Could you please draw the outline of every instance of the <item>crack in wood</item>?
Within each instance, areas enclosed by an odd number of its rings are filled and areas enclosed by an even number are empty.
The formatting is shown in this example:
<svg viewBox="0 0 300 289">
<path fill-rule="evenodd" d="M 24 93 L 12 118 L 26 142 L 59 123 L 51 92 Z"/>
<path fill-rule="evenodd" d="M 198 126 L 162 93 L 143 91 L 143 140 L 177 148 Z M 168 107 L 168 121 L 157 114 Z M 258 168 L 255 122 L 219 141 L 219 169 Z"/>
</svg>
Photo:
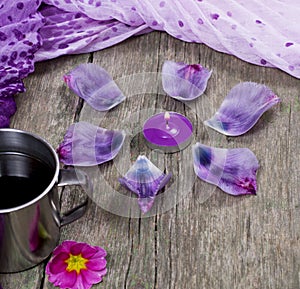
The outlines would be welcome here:
<svg viewBox="0 0 300 289">
<path fill-rule="evenodd" d="M 153 288 L 155 289 L 159 289 L 157 287 L 157 283 L 158 265 L 158 236 L 157 238 L 158 232 L 158 217 L 159 216 L 155 215 L 155 224 L 154 241 L 154 258 L 155 262 L 154 273 L 154 284 Z"/>
<path fill-rule="evenodd" d="M 129 259 L 127 269 L 125 274 L 124 283 L 124 289 L 129 289 L 131 288 L 127 287 L 127 283 L 129 278 L 129 274 L 131 266 L 132 261 L 133 247 L 133 237 L 130 241 L 131 231 L 131 218 L 129 218 L 128 223 L 128 244 L 131 244 L 129 254 Z"/>
</svg>

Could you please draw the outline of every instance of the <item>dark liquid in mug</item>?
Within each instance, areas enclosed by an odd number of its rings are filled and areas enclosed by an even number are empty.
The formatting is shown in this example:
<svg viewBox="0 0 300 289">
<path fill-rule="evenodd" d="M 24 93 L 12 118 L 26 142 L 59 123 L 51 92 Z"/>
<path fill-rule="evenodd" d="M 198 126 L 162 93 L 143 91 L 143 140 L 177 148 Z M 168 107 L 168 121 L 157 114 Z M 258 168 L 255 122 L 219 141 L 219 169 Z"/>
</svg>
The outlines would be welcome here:
<svg viewBox="0 0 300 289">
<path fill-rule="evenodd" d="M 50 167 L 41 161 L 28 155 L 12 153 L 13 154 L 8 153 L 2 154 L 0 152 L 0 209 L 10 209 L 27 203 L 39 196 L 48 186 L 52 180 L 54 172 Z"/>
</svg>

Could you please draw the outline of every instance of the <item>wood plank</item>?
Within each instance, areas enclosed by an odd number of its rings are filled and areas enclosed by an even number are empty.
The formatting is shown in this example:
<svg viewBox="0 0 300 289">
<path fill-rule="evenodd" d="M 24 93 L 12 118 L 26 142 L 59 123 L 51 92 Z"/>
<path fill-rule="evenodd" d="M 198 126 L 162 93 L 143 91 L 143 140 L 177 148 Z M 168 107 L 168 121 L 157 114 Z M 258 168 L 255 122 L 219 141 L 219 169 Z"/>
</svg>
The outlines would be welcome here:
<svg viewBox="0 0 300 289">
<path fill-rule="evenodd" d="M 92 288 L 122 288 L 133 289 L 164 288 L 168 289 L 203 288 L 235 288 L 294 289 L 300 287 L 299 274 L 300 269 L 299 242 L 300 207 L 298 166 L 300 159 L 299 135 L 300 85 L 298 80 L 278 70 L 251 65 L 231 56 L 222 54 L 202 45 L 182 42 L 162 33 L 157 32 L 130 39 L 118 45 L 93 54 L 91 61 L 102 66 L 112 75 L 127 97 L 125 101 L 108 113 L 94 115 L 85 103 L 78 115 L 76 109 L 78 100 L 64 85 L 58 84 L 62 73 L 79 63 L 88 61 L 88 55 L 65 57 L 39 64 L 35 73 L 25 81 L 31 85 L 26 97 L 18 97 L 19 111 L 14 119 L 13 126 L 34 131 L 49 139 L 54 146 L 58 144 L 68 126 L 74 120 L 86 120 L 111 129 L 126 129 L 128 136 L 126 147 L 115 160 L 97 168 L 108 187 L 97 190 L 98 195 L 84 217 L 70 225 L 62 228 L 61 240 L 71 239 L 105 247 L 108 252 L 108 273 L 103 282 Z M 195 126 L 195 140 L 209 145 L 227 148 L 248 147 L 256 154 L 261 166 L 258 172 L 258 196 L 236 197 L 229 196 L 213 186 L 205 183 L 191 174 L 192 167 L 190 146 L 183 152 L 170 155 L 152 151 L 146 146 L 140 133 L 144 120 L 157 110 L 175 110 L 188 116 Z M 231 88 L 242 81 L 252 81 L 266 84 L 282 99 L 282 103 L 265 113 L 252 130 L 240 137 L 226 137 L 205 127 L 202 122 L 213 115 Z M 129 217 L 123 217 L 102 209 L 109 202 L 109 188 L 134 201 L 133 196 L 118 184 L 117 178 L 125 173 L 139 154 L 145 154 L 161 169 L 172 172 L 174 177 L 156 206 L 152 216 L 148 218 L 139 218 L 131 211 L 122 210 Z M 214 70 L 205 94 L 193 102 L 184 104 L 168 97 L 162 90 L 160 76 L 161 67 L 165 60 L 183 61 L 189 63 L 199 63 Z M 39 288 L 39 282 L 43 282 L 43 288 L 55 288 L 41 275 L 42 266 L 23 273 L 21 280 L 30 280 L 31 288 Z M 64 211 L 82 200 L 83 191 L 72 187 L 64 190 L 62 201 Z M 174 187 L 175 204 L 167 212 L 155 214 L 166 207 L 168 187 Z M 4 288 L 14 288 L 16 274 L 0 276 Z M 123 202 L 119 206 L 111 200 L 112 208 L 121 211 Z M 46 105 L 52 109 L 49 114 L 45 109 Z M 68 99 L 62 100 L 62 94 Z"/>
<path fill-rule="evenodd" d="M 21 94 L 16 97 L 17 106 L 18 110 L 12 119 L 11 127 L 29 131 L 44 137 L 55 149 L 62 139 L 66 129 L 73 120 L 78 102 L 78 98 L 68 90 L 61 77 L 73 67 L 79 63 L 88 61 L 88 54 L 74 57 L 62 57 L 58 59 L 36 64 L 35 68 L 35 72 L 25 79 L 24 83 L 27 90 L 26 93 Z M 20 288 L 20 284 L 26 284 L 23 288 L 39 288 L 44 279 L 44 272 L 45 264 L 42 264 L 32 269 L 20 273 L 0 275 L 0 282 L 5 289 L 13 289 Z"/>
</svg>

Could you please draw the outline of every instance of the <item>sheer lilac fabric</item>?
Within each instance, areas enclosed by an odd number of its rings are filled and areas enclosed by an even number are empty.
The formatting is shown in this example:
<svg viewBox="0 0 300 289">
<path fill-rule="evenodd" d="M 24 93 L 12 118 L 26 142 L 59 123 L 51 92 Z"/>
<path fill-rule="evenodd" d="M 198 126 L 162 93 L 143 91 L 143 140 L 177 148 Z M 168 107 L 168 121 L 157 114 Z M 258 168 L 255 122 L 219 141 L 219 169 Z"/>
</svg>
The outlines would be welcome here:
<svg viewBox="0 0 300 289">
<path fill-rule="evenodd" d="M 95 16 L 91 10 L 102 11 L 102 7 L 93 7 L 88 4 L 85 5 L 86 9 L 79 9 L 76 4 L 68 5 L 56 4 L 57 1 L 52 2 L 58 7 L 50 6 L 44 6 L 39 10 L 45 19 L 46 23 L 44 27 L 40 31 L 43 41 L 43 45 L 35 56 L 38 61 L 54 58 L 66 54 L 76 54 L 90 52 L 100 50 L 109 47 L 126 39 L 133 35 L 137 34 L 146 29 L 148 25 L 131 26 L 110 16 Z M 67 10 L 59 9 L 60 7 Z M 87 11 L 90 14 L 87 16 Z"/>
<path fill-rule="evenodd" d="M 0 1 L 0 127 L 9 125 L 10 114 L 4 113 L 2 108 L 8 103 L 12 104 L 10 97 L 25 90 L 22 79 L 34 70 L 34 62 L 57 57 L 61 55 L 85 53 L 100 50 L 119 43 L 132 36 L 150 32 L 154 30 L 164 31 L 176 38 L 189 42 L 203 43 L 218 51 L 233 55 L 247 62 L 259 65 L 278 68 L 297 78 L 300 78 L 300 30 L 297 25 L 300 12 L 300 6 L 297 0 L 252 1 L 232 0 L 220 1 L 214 0 L 85 0 L 21 0 L 17 1 Z"/>
<path fill-rule="evenodd" d="M 8 127 L 10 122 L 10 117 L 16 112 L 16 107 L 13 96 L 17 93 L 24 92 L 25 88 L 22 80 L 30 73 L 34 70 L 34 54 L 41 45 L 41 38 L 38 31 L 43 24 L 43 19 L 37 11 L 41 1 L 24 0 L 22 1 L 0 1 L 0 127 Z"/>
<path fill-rule="evenodd" d="M 125 0 L 46 0 L 45 2 L 67 12 L 54 12 L 46 14 L 47 24 L 41 31 L 42 35 L 52 35 L 60 30 L 62 34 L 50 40 L 45 39 L 45 45 L 38 53 L 39 59 L 46 59 L 69 53 L 78 53 L 98 50 L 115 44 L 133 35 L 151 30 L 165 31 L 169 34 L 184 41 L 191 42 L 203 43 L 218 51 L 234 55 L 241 59 L 251 63 L 264 66 L 277 67 L 296 77 L 300 78 L 300 31 L 296 25 L 300 11 L 300 5 L 296 0 L 274 1 L 253 1 L 229 0 L 224 1 L 212 0 Z M 50 49 L 49 40 L 54 44 Z M 65 16 L 68 19 L 62 20 Z"/>
</svg>

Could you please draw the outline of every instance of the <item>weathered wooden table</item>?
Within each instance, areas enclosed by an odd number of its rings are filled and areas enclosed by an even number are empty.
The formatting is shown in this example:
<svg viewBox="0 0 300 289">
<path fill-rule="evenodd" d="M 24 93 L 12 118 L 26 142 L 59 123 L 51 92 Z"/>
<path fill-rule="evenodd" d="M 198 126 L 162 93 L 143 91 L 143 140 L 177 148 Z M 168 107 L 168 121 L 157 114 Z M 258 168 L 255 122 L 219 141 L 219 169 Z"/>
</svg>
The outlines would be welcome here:
<svg viewBox="0 0 300 289">
<path fill-rule="evenodd" d="M 27 92 L 16 97 L 18 110 L 12 121 L 12 127 L 37 133 L 46 139 L 55 147 L 62 141 L 65 132 L 70 124 L 83 119 L 82 112 L 89 108 L 62 82 L 62 76 L 80 63 L 94 62 L 107 70 L 121 87 L 127 99 L 102 118 L 101 126 L 109 128 L 120 128 L 127 125 L 134 132 L 126 153 L 132 162 L 140 154 L 145 154 L 163 170 L 172 172 L 174 176 L 172 182 L 178 186 L 178 199 L 170 209 L 146 218 L 124 217 L 106 210 L 94 201 L 83 218 L 61 229 L 61 240 L 70 239 L 104 247 L 108 252 L 108 272 L 103 281 L 92 288 L 162 289 L 207 288 L 295 289 L 300 288 L 300 195 L 299 191 L 300 177 L 299 171 L 300 155 L 300 81 L 279 70 L 251 65 L 233 57 L 216 52 L 203 45 L 182 42 L 162 33 L 155 32 L 128 40 L 118 45 L 95 53 L 64 57 L 36 64 L 36 71 L 25 80 Z M 258 196 L 233 197 L 191 175 L 192 166 L 190 162 L 191 146 L 181 153 L 169 154 L 157 154 L 146 147 L 139 133 L 145 116 L 152 109 L 175 111 L 187 115 L 193 123 L 195 130 L 195 140 L 205 144 L 228 148 L 239 147 L 248 147 L 255 153 L 260 163 L 258 174 Z M 265 113 L 256 125 L 245 135 L 238 137 L 226 137 L 203 126 L 203 121 L 213 115 L 231 88 L 242 81 L 251 81 L 266 84 L 282 99 L 281 103 Z M 214 71 L 204 95 L 187 105 L 168 97 L 161 89 L 160 71 L 165 60 L 183 61 L 189 63 L 199 63 Z M 45 275 L 46 262 L 22 273 L 0 275 L 0 282 L 4 289 L 15 289 L 54 288 Z M 112 169 L 114 162 L 104 164 L 99 169 L 112 188 L 119 189 L 124 194 L 129 194 L 126 190 L 119 187 L 117 179 L 132 163 L 123 164 L 119 157 L 117 169 Z M 66 209 L 79 201 L 85 193 L 74 187 L 62 191 L 62 206 Z"/>
</svg>

